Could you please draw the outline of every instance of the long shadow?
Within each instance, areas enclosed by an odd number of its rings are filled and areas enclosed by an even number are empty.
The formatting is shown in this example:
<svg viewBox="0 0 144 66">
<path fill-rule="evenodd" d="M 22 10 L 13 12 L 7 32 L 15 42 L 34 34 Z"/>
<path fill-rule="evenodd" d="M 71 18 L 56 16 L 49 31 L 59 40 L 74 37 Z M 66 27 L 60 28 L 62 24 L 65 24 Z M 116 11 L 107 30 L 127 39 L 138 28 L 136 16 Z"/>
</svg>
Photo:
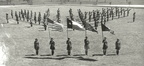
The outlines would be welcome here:
<svg viewBox="0 0 144 66">
<path fill-rule="evenodd" d="M 108 54 L 105 56 L 116 56 L 116 54 Z"/>
<path fill-rule="evenodd" d="M 57 57 L 65 56 L 69 56 L 64 54 L 62 55 L 57 55 Z"/>
<path fill-rule="evenodd" d="M 57 60 L 61 60 L 65 58 L 60 58 L 48 57 L 25 57 L 23 58 L 34 59 L 50 59 Z"/>
<path fill-rule="evenodd" d="M 103 54 L 94 54 L 91 56 L 103 56 Z"/>
<path fill-rule="evenodd" d="M 53 56 L 50 54 L 46 54 L 44 55 L 39 55 L 42 56 Z"/>
<path fill-rule="evenodd" d="M 75 54 L 77 55 L 72 55 L 75 56 L 85 56 L 85 54 Z"/>
<path fill-rule="evenodd" d="M 36 56 L 36 54 L 27 54 L 29 55 L 24 55 L 27 56 Z"/>
<path fill-rule="evenodd" d="M 77 60 L 89 61 L 97 61 L 99 60 L 88 58 L 83 58 L 83 57 Z"/>
</svg>

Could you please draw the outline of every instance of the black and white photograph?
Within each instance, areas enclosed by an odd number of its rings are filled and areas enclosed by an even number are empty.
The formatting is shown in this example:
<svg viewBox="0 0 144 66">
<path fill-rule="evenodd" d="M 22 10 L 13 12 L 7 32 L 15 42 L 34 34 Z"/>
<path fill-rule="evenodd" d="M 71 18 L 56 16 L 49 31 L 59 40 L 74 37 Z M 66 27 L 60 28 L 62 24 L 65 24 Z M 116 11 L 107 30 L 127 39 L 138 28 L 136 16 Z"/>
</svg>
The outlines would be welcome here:
<svg viewBox="0 0 144 66">
<path fill-rule="evenodd" d="M 144 6 L 144 0 L 0 0 L 0 66 L 143 66 L 144 64 Z"/>
</svg>

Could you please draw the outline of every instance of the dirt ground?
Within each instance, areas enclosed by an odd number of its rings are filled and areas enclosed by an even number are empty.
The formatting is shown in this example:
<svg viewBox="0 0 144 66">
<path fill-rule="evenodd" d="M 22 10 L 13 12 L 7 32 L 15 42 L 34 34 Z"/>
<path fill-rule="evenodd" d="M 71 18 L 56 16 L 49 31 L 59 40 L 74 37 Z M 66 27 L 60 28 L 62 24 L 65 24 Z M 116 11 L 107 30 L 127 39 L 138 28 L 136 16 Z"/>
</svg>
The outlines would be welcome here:
<svg viewBox="0 0 144 66">
<path fill-rule="evenodd" d="M 69 36 L 71 39 L 73 48 L 72 49 L 72 54 L 71 56 L 67 56 L 66 43 L 67 38 L 66 25 L 66 16 L 69 16 L 69 9 L 72 8 L 73 10 L 74 16 L 76 17 L 78 16 L 77 9 L 81 9 L 83 12 L 86 11 L 90 11 L 98 9 L 101 10 L 102 7 L 98 7 L 80 6 L 66 6 L 62 5 L 52 6 L 45 6 L 41 5 L 41 6 L 36 5 L 30 6 L 31 5 L 26 5 L 20 6 L 22 5 L 16 5 L 18 6 L 5 7 L 1 7 L 0 10 L 0 25 L 1 23 L 0 30 L 0 41 L 3 41 L 5 45 L 8 49 L 7 53 L 8 55 L 8 61 L 6 62 L 6 66 L 143 66 L 144 64 L 144 43 L 144 33 L 143 29 L 144 27 L 144 21 L 143 17 L 144 17 L 143 9 L 133 9 L 130 11 L 130 15 L 128 17 L 124 17 L 117 19 L 115 16 L 115 19 L 110 21 L 106 23 L 106 27 L 107 26 L 112 29 L 115 33 L 115 35 L 113 35 L 108 32 L 104 32 L 104 36 L 107 37 L 108 45 L 107 56 L 103 56 L 102 49 L 102 42 L 101 27 L 99 24 L 98 31 L 99 33 L 92 32 L 88 31 L 87 34 L 89 38 L 90 42 L 90 47 L 88 56 L 84 56 L 84 41 L 85 33 L 84 31 L 80 31 L 74 30 L 76 31 L 69 30 Z M 16 24 L 15 18 L 13 19 L 10 17 L 9 18 L 10 23 L 7 24 L 5 18 L 5 13 L 7 13 L 10 15 L 10 10 L 19 11 L 20 11 L 20 9 L 32 10 L 34 12 L 39 12 L 44 13 L 49 7 L 50 11 L 50 18 L 54 20 L 55 20 L 58 7 L 60 10 L 62 22 L 65 26 L 63 32 L 54 31 L 50 28 L 51 37 L 53 37 L 56 44 L 55 56 L 50 56 L 51 52 L 50 49 L 49 40 L 50 42 L 49 36 L 49 32 L 44 30 L 42 25 L 38 25 L 36 24 L 32 27 L 31 28 L 29 23 L 21 20 L 19 25 Z M 122 45 L 119 56 L 115 55 L 115 42 L 118 37 L 120 40 Z M 38 56 L 35 56 L 34 44 L 33 43 L 36 37 L 37 39 L 38 37 L 40 44 L 40 48 L 39 52 L 40 52 Z M 132 23 L 132 18 L 133 12 L 136 12 L 136 21 Z"/>
</svg>

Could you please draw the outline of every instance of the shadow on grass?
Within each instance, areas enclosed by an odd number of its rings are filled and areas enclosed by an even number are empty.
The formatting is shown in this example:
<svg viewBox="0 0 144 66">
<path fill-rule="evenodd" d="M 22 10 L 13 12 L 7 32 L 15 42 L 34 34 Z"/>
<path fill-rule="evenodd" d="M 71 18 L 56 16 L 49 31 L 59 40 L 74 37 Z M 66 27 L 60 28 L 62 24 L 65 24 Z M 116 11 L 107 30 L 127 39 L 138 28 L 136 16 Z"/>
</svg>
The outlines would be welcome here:
<svg viewBox="0 0 144 66">
<path fill-rule="evenodd" d="M 72 55 L 75 56 L 85 56 L 85 54 L 75 54 L 77 55 Z"/>
<path fill-rule="evenodd" d="M 25 57 L 23 58 L 34 59 L 50 59 L 57 60 L 61 60 L 65 58 L 60 58 L 48 57 Z"/>
<path fill-rule="evenodd" d="M 108 54 L 105 56 L 116 56 L 116 54 Z"/>
<path fill-rule="evenodd" d="M 85 58 L 80 56 L 76 57 L 78 56 L 74 56 L 62 55 L 57 55 L 57 57 L 51 56 L 50 57 L 47 57 L 47 55 L 42 55 L 38 56 L 26 55 L 27 56 L 23 58 L 34 59 L 47 59 L 60 60 L 67 59 L 67 58 L 71 59 L 75 59 L 83 61 L 92 61 L 90 62 L 94 61 L 98 61 L 98 60 L 90 58 Z M 48 56 L 50 55 L 48 53 L 48 55 Z M 61 57 L 62 56 L 64 57 Z"/>
<path fill-rule="evenodd" d="M 29 55 L 24 55 L 27 56 L 36 56 L 36 54 L 27 54 Z"/>
<path fill-rule="evenodd" d="M 94 54 L 91 56 L 103 56 L 103 54 Z"/>
<path fill-rule="evenodd" d="M 46 54 L 44 55 L 39 55 L 42 56 L 53 56 L 50 54 Z"/>
</svg>

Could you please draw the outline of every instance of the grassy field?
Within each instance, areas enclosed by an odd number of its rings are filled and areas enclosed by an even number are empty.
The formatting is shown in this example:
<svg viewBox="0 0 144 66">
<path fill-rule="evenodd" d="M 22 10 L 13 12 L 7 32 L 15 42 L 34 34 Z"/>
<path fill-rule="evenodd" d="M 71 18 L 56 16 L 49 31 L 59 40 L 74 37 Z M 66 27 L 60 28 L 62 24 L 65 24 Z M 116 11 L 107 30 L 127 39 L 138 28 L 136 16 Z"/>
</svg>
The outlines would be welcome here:
<svg viewBox="0 0 144 66">
<path fill-rule="evenodd" d="M 98 27 L 99 34 L 92 32 L 88 31 L 87 35 L 88 35 L 90 42 L 90 46 L 89 55 L 87 56 L 84 55 L 84 39 L 85 35 L 84 31 L 80 31 L 74 30 L 76 31 L 69 30 L 69 36 L 71 39 L 73 48 L 72 51 L 72 56 L 67 56 L 66 43 L 67 38 L 66 35 L 67 35 L 66 30 L 66 16 L 69 16 L 69 10 L 71 7 L 76 18 L 78 16 L 77 9 L 81 9 L 83 12 L 86 11 L 91 11 L 96 9 L 100 9 L 101 11 L 101 7 L 95 7 L 75 6 L 46 6 L 38 6 L 36 5 L 32 6 L 26 5 L 22 6 L 18 6 L 10 7 L 0 8 L 0 24 L 2 24 L 5 26 L 0 26 L 0 36 L 2 36 L 0 40 L 4 42 L 6 46 L 9 49 L 7 53 L 8 53 L 8 60 L 6 64 L 8 66 L 60 66 L 143 66 L 144 59 L 144 43 L 144 34 L 143 36 L 144 31 L 143 30 L 144 26 L 143 18 L 144 16 L 143 9 L 132 9 L 130 12 L 130 16 L 118 19 L 116 17 L 113 21 L 111 20 L 105 24 L 107 25 L 107 26 L 113 30 L 114 30 L 116 35 L 113 35 L 108 32 L 104 32 L 104 36 L 107 37 L 108 44 L 109 48 L 108 46 L 107 56 L 102 56 L 102 43 L 101 30 L 101 26 Z M 49 48 L 50 48 L 49 41 L 50 41 L 49 37 L 49 33 L 47 29 L 47 31 L 42 31 L 44 30 L 42 25 L 35 25 L 32 27 L 30 27 L 30 24 L 26 22 L 20 21 L 19 25 L 16 24 L 15 18 L 13 19 L 12 20 L 10 16 L 10 23 L 6 24 L 5 16 L 5 12 L 10 14 L 11 9 L 15 11 L 20 11 L 20 9 L 32 10 L 34 12 L 39 12 L 43 13 L 49 8 L 50 10 L 50 18 L 54 20 L 55 20 L 56 12 L 57 9 L 60 8 L 62 22 L 65 26 L 64 30 L 63 32 L 53 31 L 51 28 L 51 37 L 53 37 L 56 44 L 55 56 L 50 56 L 51 52 Z M 40 52 L 38 56 L 32 56 L 36 53 L 35 52 L 33 44 L 35 38 L 38 38 L 40 43 Z M 115 55 L 115 42 L 118 37 L 121 41 L 122 45 L 122 47 L 120 51 L 120 55 L 118 56 Z M 133 12 L 136 12 L 136 21 L 132 23 L 132 18 Z"/>
</svg>

